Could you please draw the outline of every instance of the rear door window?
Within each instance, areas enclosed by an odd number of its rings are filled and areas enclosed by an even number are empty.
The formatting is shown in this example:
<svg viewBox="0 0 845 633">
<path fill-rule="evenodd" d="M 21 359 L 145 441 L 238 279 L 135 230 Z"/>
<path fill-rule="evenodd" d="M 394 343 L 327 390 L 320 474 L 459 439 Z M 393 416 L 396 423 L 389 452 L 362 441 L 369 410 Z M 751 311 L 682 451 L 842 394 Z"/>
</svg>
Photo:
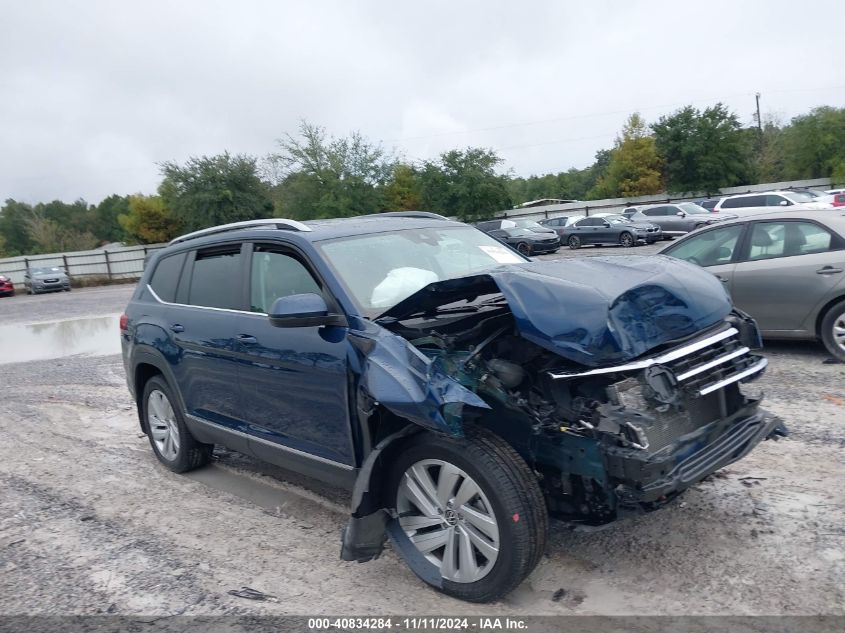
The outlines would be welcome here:
<svg viewBox="0 0 845 633">
<path fill-rule="evenodd" d="M 196 255 L 190 279 L 190 285 L 188 299 L 189 305 L 235 310 L 242 309 L 241 292 L 242 284 L 241 247 L 238 245 L 199 251 Z"/>
<path fill-rule="evenodd" d="M 175 301 L 176 293 L 183 265 L 187 254 L 183 252 L 161 258 L 158 262 L 149 283 L 158 298 L 165 302 L 171 303 Z"/>
<path fill-rule="evenodd" d="M 830 250 L 832 241 L 832 234 L 818 225 L 808 222 L 761 222 L 755 224 L 753 228 L 748 259 L 752 261 L 824 252 Z"/>
</svg>

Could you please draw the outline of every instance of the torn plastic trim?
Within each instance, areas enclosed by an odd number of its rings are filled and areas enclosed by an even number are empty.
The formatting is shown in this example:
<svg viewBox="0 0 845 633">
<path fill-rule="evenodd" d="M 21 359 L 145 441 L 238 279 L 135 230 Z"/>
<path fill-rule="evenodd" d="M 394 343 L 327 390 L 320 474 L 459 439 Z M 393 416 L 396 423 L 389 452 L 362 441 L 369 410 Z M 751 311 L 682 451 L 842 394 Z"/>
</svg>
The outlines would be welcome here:
<svg viewBox="0 0 845 633">
<path fill-rule="evenodd" d="M 373 499 L 371 490 L 372 478 L 376 465 L 384 450 L 400 439 L 421 431 L 420 427 L 410 424 L 381 440 L 369 454 L 360 468 L 353 488 L 350 518 L 342 533 L 341 559 L 347 561 L 365 562 L 379 557 L 383 549 L 386 538 L 385 532 L 390 516 L 379 498 Z"/>
</svg>

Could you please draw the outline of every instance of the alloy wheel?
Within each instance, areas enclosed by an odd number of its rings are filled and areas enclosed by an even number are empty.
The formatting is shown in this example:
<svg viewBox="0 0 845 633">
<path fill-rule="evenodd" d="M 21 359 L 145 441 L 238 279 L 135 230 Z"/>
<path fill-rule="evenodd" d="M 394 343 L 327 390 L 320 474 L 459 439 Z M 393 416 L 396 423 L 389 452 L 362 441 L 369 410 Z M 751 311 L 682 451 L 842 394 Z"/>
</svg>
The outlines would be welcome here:
<svg viewBox="0 0 845 633">
<path fill-rule="evenodd" d="M 530 253 L 531 249 L 529 245 L 523 242 L 524 243 L 519 243 L 517 246 L 517 250 L 524 255 L 530 255 Z"/>
<path fill-rule="evenodd" d="M 843 312 L 834 320 L 832 328 L 832 337 L 837 346 L 845 352 L 845 312 Z"/>
<path fill-rule="evenodd" d="M 173 408 L 167 396 L 161 391 L 157 389 L 150 392 L 147 402 L 147 422 L 154 443 L 160 455 L 168 461 L 174 461 L 179 453 L 180 443 L 179 429 Z"/>
<path fill-rule="evenodd" d="M 398 486 L 396 504 L 400 525 L 411 542 L 428 561 L 435 565 L 445 580 L 462 583 L 475 582 L 486 576 L 495 565 L 499 551 L 499 528 L 491 504 L 481 488 L 468 474 L 453 464 L 437 459 L 427 459 L 416 462 L 406 470 Z"/>
<path fill-rule="evenodd" d="M 625 232 L 620 238 L 620 242 L 623 247 L 631 247 L 633 244 L 633 239 L 631 235 Z"/>
</svg>

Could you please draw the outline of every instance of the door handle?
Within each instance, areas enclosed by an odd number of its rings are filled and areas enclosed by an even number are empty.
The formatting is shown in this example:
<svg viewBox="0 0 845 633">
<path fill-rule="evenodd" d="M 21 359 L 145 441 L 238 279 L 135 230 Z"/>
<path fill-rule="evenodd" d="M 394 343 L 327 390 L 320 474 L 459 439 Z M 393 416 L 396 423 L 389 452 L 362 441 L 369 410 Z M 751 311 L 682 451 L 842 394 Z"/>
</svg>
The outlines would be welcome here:
<svg viewBox="0 0 845 633">
<path fill-rule="evenodd" d="M 818 274 L 825 275 L 842 273 L 844 269 L 840 268 L 835 268 L 831 266 L 825 266 L 815 272 Z"/>
<path fill-rule="evenodd" d="M 170 330 L 175 333 L 179 333 L 184 332 L 184 328 L 185 327 L 180 324 L 174 324 L 170 326 Z"/>
<path fill-rule="evenodd" d="M 238 342 L 247 345 L 252 345 L 257 344 L 257 340 L 255 336 L 250 335 L 246 334 L 240 334 L 237 338 Z"/>
</svg>

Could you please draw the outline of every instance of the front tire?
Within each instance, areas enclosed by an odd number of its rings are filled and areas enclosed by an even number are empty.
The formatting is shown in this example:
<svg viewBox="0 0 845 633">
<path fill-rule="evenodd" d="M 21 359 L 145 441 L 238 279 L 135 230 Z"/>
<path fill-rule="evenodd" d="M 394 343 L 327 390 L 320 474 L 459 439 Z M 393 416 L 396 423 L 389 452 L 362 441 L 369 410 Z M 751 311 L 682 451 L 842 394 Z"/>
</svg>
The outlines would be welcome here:
<svg viewBox="0 0 845 633">
<path fill-rule="evenodd" d="M 531 245 L 525 242 L 521 242 L 517 244 L 517 249 L 522 255 L 529 256 L 531 253 Z"/>
<path fill-rule="evenodd" d="M 620 235 L 619 242 L 622 247 L 629 248 L 635 245 L 636 241 L 633 237 L 631 233 L 624 232 Z"/>
<path fill-rule="evenodd" d="M 482 429 L 469 429 L 464 439 L 453 439 L 426 433 L 414 436 L 392 466 L 390 481 L 391 502 L 399 515 L 398 523 L 391 531 L 397 550 L 419 577 L 447 595 L 473 602 L 488 602 L 498 599 L 519 585 L 536 566 L 544 552 L 548 526 L 547 510 L 535 477 L 521 457 L 502 439 Z"/>
<path fill-rule="evenodd" d="M 823 343 L 830 354 L 840 361 L 845 363 L 845 302 L 840 302 L 831 307 L 825 314 L 821 324 L 821 338 Z"/>
<path fill-rule="evenodd" d="M 149 379 L 143 390 L 142 407 L 145 425 L 150 443 L 156 456 L 162 464 L 174 472 L 181 473 L 195 469 L 208 463 L 213 449 L 212 445 L 200 443 L 193 437 L 185 425 L 184 418 L 170 387 L 161 375 Z"/>
</svg>

